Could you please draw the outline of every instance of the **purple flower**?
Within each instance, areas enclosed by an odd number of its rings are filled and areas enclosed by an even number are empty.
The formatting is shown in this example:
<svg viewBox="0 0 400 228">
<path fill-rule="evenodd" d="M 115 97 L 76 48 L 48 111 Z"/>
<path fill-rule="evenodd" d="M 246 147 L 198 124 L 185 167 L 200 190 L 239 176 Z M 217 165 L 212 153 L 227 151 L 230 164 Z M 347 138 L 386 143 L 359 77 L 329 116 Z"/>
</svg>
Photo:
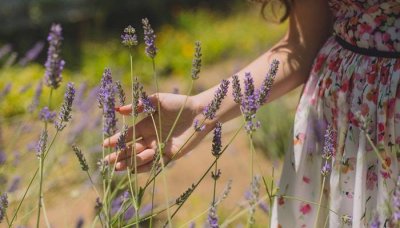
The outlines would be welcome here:
<svg viewBox="0 0 400 228">
<path fill-rule="evenodd" d="M 214 95 L 214 97 L 210 104 L 205 107 L 203 111 L 203 115 L 204 115 L 206 119 L 210 119 L 210 120 L 214 119 L 217 111 L 219 109 L 222 102 L 227 93 L 229 84 L 229 81 L 224 79 L 220 84 L 219 88 L 216 91 Z"/>
<path fill-rule="evenodd" d="M 100 105 L 103 109 L 103 113 L 104 121 L 103 131 L 106 136 L 110 136 L 114 134 L 116 130 L 116 123 L 117 121 L 115 113 L 115 90 L 112 82 L 111 71 L 107 68 L 106 68 L 103 74 L 99 91 L 98 100 Z"/>
<path fill-rule="evenodd" d="M 150 213 L 151 213 L 152 208 L 152 204 L 151 203 L 147 203 L 149 204 L 146 204 L 142 207 L 141 208 L 139 213 L 140 215 L 140 217 L 142 217 Z"/>
<path fill-rule="evenodd" d="M 145 51 L 147 56 L 153 59 L 156 55 L 157 53 L 157 49 L 155 45 L 155 42 L 156 36 L 154 33 L 154 31 L 151 26 L 148 19 L 147 18 L 143 18 L 142 21 L 144 32 L 144 40 L 146 47 Z"/>
<path fill-rule="evenodd" d="M 43 155 L 46 150 L 46 147 L 48 135 L 46 130 L 43 130 L 40 136 L 39 140 L 36 145 L 35 148 L 37 157 L 39 158 Z"/>
<path fill-rule="evenodd" d="M 379 214 L 377 213 L 375 213 L 375 215 L 372 221 L 371 220 L 370 228 L 378 228 L 380 227 Z"/>
<path fill-rule="evenodd" d="M 4 219 L 6 215 L 6 211 L 8 207 L 8 198 L 6 193 L 2 193 L 4 194 L 0 195 L 0 223 L 1 223 L 3 219 Z"/>
<path fill-rule="evenodd" d="M 111 74 L 111 70 L 109 68 L 105 68 L 105 70 L 104 70 L 100 84 L 100 87 L 98 91 L 98 96 L 99 108 L 103 108 L 104 100 L 105 100 L 104 98 L 106 91 L 107 86 L 108 86 L 113 83 Z"/>
<path fill-rule="evenodd" d="M 86 81 L 82 83 L 79 87 L 76 92 L 75 100 L 75 104 L 81 108 L 82 108 L 83 102 L 84 94 L 87 88 L 87 86 L 88 86 Z"/>
<path fill-rule="evenodd" d="M 324 147 L 323 149 L 322 158 L 329 160 L 334 154 L 335 147 L 334 145 L 334 141 L 335 133 L 331 125 L 328 125 L 328 126 L 325 133 L 324 140 Z"/>
<path fill-rule="evenodd" d="M 51 111 L 50 111 L 48 107 L 44 107 L 40 112 L 39 115 L 39 119 L 45 122 L 47 122 L 52 123 L 54 120 L 57 114 L 55 113 L 57 112 Z"/>
<path fill-rule="evenodd" d="M 242 99 L 242 95 L 241 91 L 240 82 L 238 76 L 239 75 L 234 75 L 232 78 L 232 85 L 233 91 L 232 91 L 234 99 L 235 102 L 239 104 L 241 103 Z"/>
<path fill-rule="evenodd" d="M 49 46 L 47 55 L 47 59 L 45 65 L 46 69 L 45 73 L 45 77 L 46 85 L 54 89 L 58 88 L 61 82 L 62 78 L 61 74 L 65 64 L 65 61 L 61 59 L 60 53 L 61 49 L 62 33 L 62 27 L 58 24 L 53 24 L 51 27 L 50 32 L 47 39 L 49 42 Z"/>
<path fill-rule="evenodd" d="M 5 153 L 1 148 L 0 150 L 0 165 L 5 164 L 5 163 L 7 159 L 7 157 Z"/>
<path fill-rule="evenodd" d="M 72 116 L 71 111 L 72 113 L 72 105 L 74 100 L 75 94 L 75 89 L 73 83 L 69 83 L 68 82 L 67 87 L 64 97 L 64 101 L 62 105 L 61 109 L 59 113 L 58 121 L 56 121 L 55 126 L 58 131 L 60 131 L 64 129 L 67 123 L 71 120 Z"/>
<path fill-rule="evenodd" d="M 120 106 L 124 106 L 125 104 L 126 97 L 120 81 L 117 81 L 115 82 L 116 90 L 119 100 L 119 104 Z"/>
<path fill-rule="evenodd" d="M 123 129 L 120 135 L 117 140 L 116 149 L 122 151 L 126 150 L 126 144 L 125 139 L 127 135 L 128 130 L 128 126 L 126 125 L 124 125 Z"/>
<path fill-rule="evenodd" d="M 23 66 L 24 66 L 30 62 L 36 59 L 37 57 L 41 52 L 44 46 L 44 42 L 40 41 L 36 43 L 35 44 L 31 49 L 27 51 L 25 55 L 19 62 L 20 65 Z"/>
<path fill-rule="evenodd" d="M 203 131 L 205 129 L 205 125 L 203 125 L 199 126 L 199 120 L 195 119 L 193 124 L 194 130 L 200 132 L 198 131 Z"/>
<path fill-rule="evenodd" d="M 138 111 L 140 97 L 142 93 L 143 87 L 138 81 L 136 77 L 135 79 L 135 82 L 133 82 L 132 87 L 132 99 L 133 97 L 132 106 L 133 107 L 132 110 L 133 110 L 132 114 L 137 117 L 139 113 L 139 109 Z"/>
<path fill-rule="evenodd" d="M 253 78 L 252 77 L 250 73 L 245 73 L 244 84 L 244 95 L 242 99 L 241 105 L 241 109 L 245 119 L 246 123 L 246 124 L 245 128 L 248 133 L 255 131 L 258 125 L 253 122 L 253 120 L 255 117 L 256 113 L 260 106 L 258 102 L 257 103 L 259 95 L 258 92 L 259 91 L 255 91 Z"/>
<path fill-rule="evenodd" d="M 82 149 L 79 149 L 76 145 L 72 145 L 72 148 L 76 155 L 78 159 L 81 166 L 81 169 L 84 171 L 88 171 L 89 169 L 89 167 L 85 158 L 81 150 Z"/>
<path fill-rule="evenodd" d="M 8 83 L 3 89 L 4 90 L 0 91 L 0 100 L 7 96 L 10 92 L 12 87 L 12 83 Z"/>
<path fill-rule="evenodd" d="M 6 55 L 12 51 L 12 48 L 10 44 L 7 44 L 3 45 L 0 49 L 0 59 L 1 59 Z"/>
<path fill-rule="evenodd" d="M 122 43 L 125 46 L 129 48 L 130 48 L 138 44 L 137 37 L 135 33 L 135 29 L 130 25 L 124 29 L 124 33 L 121 35 Z"/>
<path fill-rule="evenodd" d="M 193 80 L 195 80 L 199 78 L 199 74 L 201 69 L 201 59 L 202 55 L 201 50 L 201 43 L 200 41 L 196 41 L 195 44 L 195 50 L 194 57 L 192 63 L 192 70 L 191 75 Z"/>
<path fill-rule="evenodd" d="M 208 222 L 211 228 L 217 228 L 219 227 L 218 222 L 218 216 L 216 212 L 216 206 L 214 205 L 212 205 L 209 211 L 208 216 Z"/>
<path fill-rule="evenodd" d="M 41 80 L 40 80 L 35 90 L 34 97 L 33 95 L 32 103 L 29 105 L 28 110 L 31 112 L 33 112 L 36 108 L 38 106 L 40 97 L 42 92 L 42 88 L 43 84 Z"/>
<path fill-rule="evenodd" d="M 135 210 L 133 206 L 129 206 L 125 213 L 124 214 L 124 220 L 127 221 L 131 219 L 136 214 Z"/>
<path fill-rule="evenodd" d="M 328 162 L 328 160 L 326 160 L 322 168 L 321 169 L 321 173 L 324 177 L 325 176 L 329 174 L 331 170 L 331 166 Z"/>
<path fill-rule="evenodd" d="M 18 188 L 21 181 L 21 177 L 19 176 L 15 176 L 12 180 L 10 185 L 8 189 L 8 192 L 11 193 L 15 192 Z"/>
<path fill-rule="evenodd" d="M 212 144 L 212 152 L 213 156 L 218 157 L 220 156 L 221 152 L 222 145 L 221 141 L 222 129 L 222 124 L 219 122 L 217 122 L 214 130 L 214 134 Z"/>
<path fill-rule="evenodd" d="M 76 224 L 76 226 L 74 227 L 79 228 L 83 228 L 84 222 L 84 218 L 81 216 L 80 216 L 77 221 Z"/>
<path fill-rule="evenodd" d="M 143 105 L 143 109 L 144 113 L 149 114 L 149 115 L 154 113 L 155 111 L 155 109 L 153 105 L 147 95 L 145 91 L 142 91 L 141 94 L 141 101 Z"/>
<path fill-rule="evenodd" d="M 257 102 L 259 106 L 263 105 L 267 100 L 269 96 L 270 92 L 271 89 L 276 76 L 279 64 L 279 61 L 275 59 L 274 59 L 271 64 L 269 70 L 269 71 L 262 83 L 262 84 L 258 91 L 258 98 Z"/>
</svg>

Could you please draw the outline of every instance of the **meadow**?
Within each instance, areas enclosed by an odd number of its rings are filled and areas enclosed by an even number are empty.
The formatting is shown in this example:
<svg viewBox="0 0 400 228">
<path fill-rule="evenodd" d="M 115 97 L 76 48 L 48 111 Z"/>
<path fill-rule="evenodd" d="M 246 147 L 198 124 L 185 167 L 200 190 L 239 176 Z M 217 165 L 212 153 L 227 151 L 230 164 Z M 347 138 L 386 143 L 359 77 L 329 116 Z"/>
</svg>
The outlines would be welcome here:
<svg viewBox="0 0 400 228">
<path fill-rule="evenodd" d="M 210 227 L 268 227 L 273 200 L 277 193 L 283 156 L 292 138 L 290 131 L 301 88 L 262 107 L 272 86 L 278 62 L 268 63 L 269 70 L 262 88 L 253 88 L 250 75 L 242 82 L 246 91 L 235 91 L 244 116 L 215 127 L 196 148 L 175 162 L 175 155 L 164 161 L 166 146 L 157 128 L 158 104 L 151 102 L 148 96 L 156 92 L 193 95 L 219 84 L 214 98 L 203 112 L 203 120 L 193 123 L 192 135 L 200 134 L 207 120 L 212 120 L 226 92 L 229 82 L 222 80 L 230 76 L 266 50 L 284 34 L 287 23 L 279 25 L 268 23 L 260 16 L 257 7 L 249 7 L 245 9 L 237 9 L 225 16 L 206 9 L 189 10 L 178 13 L 172 23 L 163 24 L 153 29 L 147 20 L 129 22 L 136 30 L 129 26 L 120 28 L 120 33 L 109 34 L 107 39 L 91 39 L 82 41 L 79 67 L 70 67 L 64 59 L 63 38 L 62 24 L 53 24 L 49 30 L 49 37 L 43 34 L 43 45 L 38 45 L 24 53 L 18 53 L 9 48 L 12 42 L 0 44 L 0 207 L 0 227 Z M 116 147 L 104 148 L 103 141 L 118 131 L 126 138 L 125 126 L 137 123 L 150 118 L 158 134 L 153 164 L 148 173 L 136 174 L 135 169 L 117 172 L 113 163 L 104 162 L 103 158 L 114 151 L 135 151 L 119 137 Z M 132 115 L 122 116 L 115 112 L 115 108 L 127 104 L 141 105 L 143 114 L 135 109 Z M 41 53 L 48 56 L 45 60 L 35 59 Z"/>
</svg>

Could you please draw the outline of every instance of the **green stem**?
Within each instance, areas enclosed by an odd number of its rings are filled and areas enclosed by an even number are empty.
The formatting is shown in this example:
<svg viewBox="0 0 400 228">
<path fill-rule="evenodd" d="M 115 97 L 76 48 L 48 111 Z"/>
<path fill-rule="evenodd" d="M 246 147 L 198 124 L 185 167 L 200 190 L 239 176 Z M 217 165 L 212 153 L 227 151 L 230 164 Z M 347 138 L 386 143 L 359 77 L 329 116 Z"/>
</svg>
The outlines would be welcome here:
<svg viewBox="0 0 400 228">
<path fill-rule="evenodd" d="M 320 196 L 318 206 L 317 213 L 314 224 L 314 227 L 317 228 L 318 221 L 320 212 L 320 210 L 322 202 L 323 192 L 325 184 L 326 177 L 327 176 L 323 175 L 322 186 L 321 185 Z M 326 160 L 325 162 L 327 162 Z"/>
<path fill-rule="evenodd" d="M 153 182 L 152 188 L 151 203 L 151 214 L 153 214 L 154 202 L 155 189 L 155 185 L 156 179 L 154 179 Z M 149 227 L 152 228 L 152 225 L 153 217 L 150 218 Z"/>
<path fill-rule="evenodd" d="M 214 178 L 213 194 L 212 205 L 215 206 L 215 202 L 216 188 L 217 178 Z M 217 160 L 217 156 L 215 160 L 215 164 L 214 168 L 215 167 L 214 171 L 214 175 L 217 175 L 218 169 L 217 164 L 218 166 Z"/>
</svg>

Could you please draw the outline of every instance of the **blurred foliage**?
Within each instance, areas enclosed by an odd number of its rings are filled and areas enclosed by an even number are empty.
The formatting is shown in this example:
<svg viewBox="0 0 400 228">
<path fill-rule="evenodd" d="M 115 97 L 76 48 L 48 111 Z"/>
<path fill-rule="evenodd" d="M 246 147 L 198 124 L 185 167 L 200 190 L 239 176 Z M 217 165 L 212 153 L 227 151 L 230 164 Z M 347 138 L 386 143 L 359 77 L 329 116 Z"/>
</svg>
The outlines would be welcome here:
<svg viewBox="0 0 400 228">
<path fill-rule="evenodd" d="M 297 102 L 298 91 L 293 91 L 290 95 L 278 99 L 264 106 L 258 111 L 257 116 L 261 123 L 261 127 L 257 131 L 254 137 L 254 143 L 255 147 L 260 149 L 266 156 L 273 159 L 282 158 L 289 148 L 290 142 L 293 138 L 292 131 L 294 120 L 296 104 L 293 102 Z"/>
<path fill-rule="evenodd" d="M 238 58 L 247 59 L 263 52 L 282 35 L 286 25 L 279 26 L 267 24 L 259 15 L 256 8 L 246 10 L 238 10 L 233 14 L 227 17 L 205 9 L 181 12 L 173 24 L 166 24 L 157 29 L 157 45 L 159 52 L 156 58 L 156 65 L 158 73 L 162 78 L 171 75 L 186 80 L 190 80 L 190 70 L 194 46 L 194 42 L 199 39 L 202 43 L 203 55 L 203 66 L 212 65 L 230 58 Z M 125 85 L 129 85 L 130 77 L 129 51 L 120 44 L 120 33 L 116 32 L 110 40 L 88 40 L 83 42 L 81 49 L 80 63 L 81 67 L 75 70 L 71 68 L 67 58 L 66 69 L 63 73 L 64 81 L 87 82 L 89 87 L 97 86 L 105 67 L 110 67 L 116 79 L 121 79 Z M 16 53 L 11 51 L 0 60 L 0 91 L 4 89 L 8 83 L 13 84 L 11 91 L 3 101 L 1 115 L 10 116 L 23 113 L 31 100 L 37 83 L 44 75 L 44 69 L 40 63 L 33 63 L 25 67 L 17 65 L 9 66 L 8 62 Z M 145 83 L 150 83 L 152 79 L 152 72 L 151 61 L 144 53 L 144 47 L 141 34 L 142 30 L 139 23 L 137 31 L 140 38 L 140 44 L 132 51 L 134 68 L 134 74 L 139 76 L 141 81 Z M 72 52 L 68 45 L 63 45 L 62 56 L 71 56 Z M 25 93 L 20 93 L 21 87 L 31 84 L 30 88 Z M 41 54 L 45 56 L 47 50 L 43 50 Z M 44 59 L 38 61 L 43 63 Z M 62 91 L 57 93 L 62 95 Z"/>
</svg>

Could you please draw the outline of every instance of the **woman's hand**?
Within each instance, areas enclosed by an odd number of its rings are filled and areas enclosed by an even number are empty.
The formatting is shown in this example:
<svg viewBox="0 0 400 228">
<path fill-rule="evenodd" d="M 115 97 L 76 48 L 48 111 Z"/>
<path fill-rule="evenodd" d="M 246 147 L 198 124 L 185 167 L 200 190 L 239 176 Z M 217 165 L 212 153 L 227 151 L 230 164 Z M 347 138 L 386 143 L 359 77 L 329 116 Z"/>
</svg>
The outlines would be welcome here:
<svg viewBox="0 0 400 228">
<path fill-rule="evenodd" d="M 134 162 L 132 146 L 135 145 L 137 168 L 137 172 L 145 172 L 150 170 L 158 144 L 157 133 L 156 135 L 155 126 L 159 129 L 159 118 L 158 116 L 161 112 L 161 135 L 162 139 L 160 143 L 164 143 L 163 156 L 164 161 L 168 162 L 172 159 L 178 158 L 190 151 L 200 142 L 213 127 L 211 122 L 201 131 L 195 131 L 193 124 L 194 120 L 198 119 L 200 123 L 204 119 L 201 108 L 196 103 L 192 97 L 187 97 L 183 95 L 162 93 L 150 96 L 150 100 L 157 110 L 157 101 L 159 100 L 161 110 L 153 114 L 153 118 L 149 115 L 135 125 L 135 131 L 136 143 L 132 144 L 125 150 L 112 153 L 105 157 L 105 160 L 112 164 L 116 163 L 114 168 L 118 171 L 126 170 L 127 167 L 134 168 Z M 103 147 L 115 147 L 119 136 L 122 133 L 118 133 L 113 136 L 103 141 Z M 132 106 L 128 105 L 117 108 L 118 112 L 123 115 L 130 115 L 132 111 Z M 182 105 L 184 105 L 181 115 L 173 131 L 166 142 L 165 140 L 169 134 Z M 133 127 L 130 127 L 125 138 L 126 143 L 132 142 L 133 134 Z M 143 111 L 143 106 L 139 102 L 139 112 Z M 127 117 L 127 122 L 131 119 Z"/>
</svg>

